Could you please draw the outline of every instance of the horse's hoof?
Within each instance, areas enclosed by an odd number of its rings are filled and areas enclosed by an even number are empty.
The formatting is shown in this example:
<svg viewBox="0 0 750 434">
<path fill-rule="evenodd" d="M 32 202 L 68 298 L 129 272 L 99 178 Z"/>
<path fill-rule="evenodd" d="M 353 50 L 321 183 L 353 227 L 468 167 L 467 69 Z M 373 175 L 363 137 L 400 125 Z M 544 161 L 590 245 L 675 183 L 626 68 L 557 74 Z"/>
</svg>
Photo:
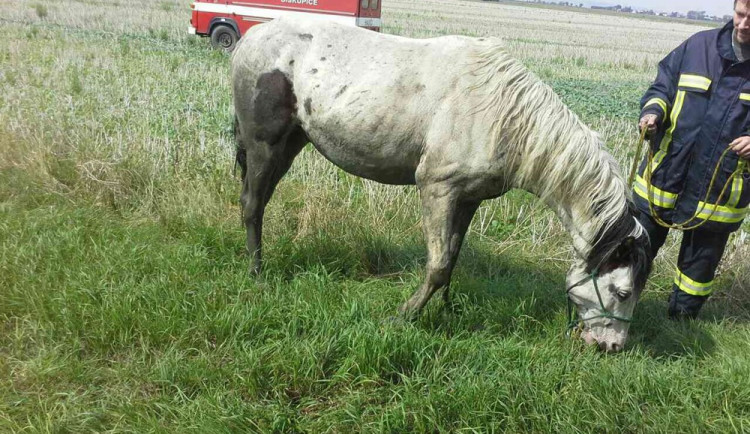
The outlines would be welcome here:
<svg viewBox="0 0 750 434">
<path fill-rule="evenodd" d="M 463 309 L 461 305 L 458 303 L 454 301 L 449 301 L 444 303 L 441 309 L 441 313 L 451 314 L 458 315 L 456 314 L 461 314 Z"/>
<path fill-rule="evenodd" d="M 419 312 L 407 311 L 400 311 L 398 317 L 400 317 L 400 320 L 404 322 L 412 323 L 417 321 L 419 317 Z"/>
<path fill-rule="evenodd" d="M 401 314 L 396 314 L 398 315 L 393 315 L 388 317 L 388 318 L 383 321 L 389 324 L 406 324 L 411 322 L 411 320 L 403 315 Z"/>
<path fill-rule="evenodd" d="M 483 324 L 481 323 L 477 323 L 475 324 L 474 324 L 469 327 L 469 331 L 474 332 L 480 332 L 485 330 L 486 328 L 487 327 Z"/>
<path fill-rule="evenodd" d="M 382 326 L 400 327 L 408 325 L 414 322 L 414 319 L 407 316 L 401 313 L 393 315 L 381 321 Z"/>
</svg>

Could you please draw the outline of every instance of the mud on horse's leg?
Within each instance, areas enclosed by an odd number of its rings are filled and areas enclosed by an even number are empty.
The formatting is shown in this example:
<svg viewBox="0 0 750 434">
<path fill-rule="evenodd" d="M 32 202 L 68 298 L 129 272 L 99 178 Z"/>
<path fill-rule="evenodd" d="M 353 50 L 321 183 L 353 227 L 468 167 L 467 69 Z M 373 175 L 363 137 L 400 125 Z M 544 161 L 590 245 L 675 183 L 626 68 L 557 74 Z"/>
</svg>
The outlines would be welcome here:
<svg viewBox="0 0 750 434">
<path fill-rule="evenodd" d="M 249 271 L 250 275 L 256 275 L 260 272 L 261 262 L 261 242 L 263 218 L 265 207 L 263 200 L 269 181 L 271 169 L 270 152 L 262 146 L 255 145 L 247 148 L 247 166 L 240 198 L 243 222 L 247 231 L 246 246 L 249 257 Z"/>
<path fill-rule="evenodd" d="M 249 78 L 247 82 L 241 80 L 235 83 L 235 113 L 237 121 L 235 131 L 239 147 L 245 149 L 246 169 L 241 197 L 243 218 L 247 231 L 247 249 L 250 256 L 249 270 L 251 274 L 259 274 L 261 266 L 261 243 L 263 219 L 265 208 L 272 195 L 277 183 L 284 175 L 308 139 L 297 123 L 295 116 L 297 99 L 294 93 L 292 84 L 287 76 L 280 70 L 275 69 L 259 75 L 253 84 Z"/>
<path fill-rule="evenodd" d="M 285 136 L 281 141 L 270 146 L 262 142 L 252 141 L 246 141 L 246 169 L 241 196 L 242 214 L 247 233 L 246 247 L 250 256 L 249 269 L 250 275 L 258 275 L 261 269 L 262 259 L 262 229 L 265 209 L 271 198 L 278 183 L 288 171 L 295 158 L 307 142 L 307 137 L 301 129 L 295 129 Z"/>
<path fill-rule="evenodd" d="M 417 291 L 401 306 L 400 311 L 409 319 L 415 319 L 429 300 L 438 289 L 445 288 L 444 299 L 448 297 L 447 293 L 453 269 L 455 264 L 466 232 L 479 203 L 460 201 L 455 192 L 449 186 L 441 184 L 422 186 L 420 191 L 422 206 L 422 218 L 423 228 L 427 249 L 427 260 L 425 281 Z"/>
</svg>

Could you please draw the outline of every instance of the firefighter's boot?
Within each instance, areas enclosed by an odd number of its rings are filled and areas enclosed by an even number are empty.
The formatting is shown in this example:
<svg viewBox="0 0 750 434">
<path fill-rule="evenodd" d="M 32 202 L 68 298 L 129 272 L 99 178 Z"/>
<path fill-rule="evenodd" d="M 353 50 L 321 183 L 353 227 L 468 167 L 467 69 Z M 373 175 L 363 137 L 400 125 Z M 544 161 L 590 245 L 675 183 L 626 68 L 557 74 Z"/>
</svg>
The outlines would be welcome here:
<svg viewBox="0 0 750 434">
<path fill-rule="evenodd" d="M 705 302 L 709 297 L 707 296 L 697 296 L 689 294 L 679 289 L 675 288 L 669 297 L 668 306 L 668 318 L 672 320 L 692 320 L 696 319 L 700 310 Z"/>
</svg>

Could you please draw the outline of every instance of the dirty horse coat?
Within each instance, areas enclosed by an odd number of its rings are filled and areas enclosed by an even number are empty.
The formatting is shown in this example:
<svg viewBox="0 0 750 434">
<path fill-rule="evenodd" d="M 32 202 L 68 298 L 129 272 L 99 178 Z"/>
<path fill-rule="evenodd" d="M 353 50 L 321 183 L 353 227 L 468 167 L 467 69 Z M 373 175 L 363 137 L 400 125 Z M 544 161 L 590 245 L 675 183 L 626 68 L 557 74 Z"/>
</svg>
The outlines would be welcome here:
<svg viewBox="0 0 750 434">
<path fill-rule="evenodd" d="M 603 149 L 601 139 L 566 108 L 552 90 L 503 52 L 497 41 L 454 36 L 425 40 L 412 40 L 351 27 L 280 18 L 249 30 L 233 54 L 232 74 L 240 164 L 244 168 L 242 202 L 252 272 L 260 270 L 262 213 L 276 186 L 308 140 L 327 159 L 351 174 L 388 184 L 417 184 L 422 204 L 422 220 L 428 252 L 425 283 L 401 309 L 407 312 L 418 312 L 437 289 L 447 287 L 464 235 L 476 210 L 483 200 L 497 197 L 516 186 L 543 197 L 556 212 L 572 236 L 577 259 L 568 279 L 580 280 L 597 268 L 601 287 L 619 290 L 603 293 L 605 307 L 621 316 L 630 316 L 647 274 L 643 230 L 631 215 L 629 191 L 614 159 Z M 628 324 L 613 326 L 596 314 L 600 307 L 592 283 L 588 281 L 569 292 L 581 312 L 600 318 L 602 331 L 592 339 L 605 341 L 611 350 L 621 348 Z"/>
</svg>

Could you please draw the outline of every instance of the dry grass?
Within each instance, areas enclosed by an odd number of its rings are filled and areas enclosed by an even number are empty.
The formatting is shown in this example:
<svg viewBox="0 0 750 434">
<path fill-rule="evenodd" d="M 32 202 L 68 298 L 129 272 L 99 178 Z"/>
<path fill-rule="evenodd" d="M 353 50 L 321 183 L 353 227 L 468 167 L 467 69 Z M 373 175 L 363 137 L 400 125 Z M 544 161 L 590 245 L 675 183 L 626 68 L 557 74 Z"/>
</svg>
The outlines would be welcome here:
<svg viewBox="0 0 750 434">
<path fill-rule="evenodd" d="M 0 72 L 4 104 L 0 104 L 0 114 L 10 144 L 3 149 L 5 165 L 31 174 L 56 194 L 78 194 L 122 208 L 176 215 L 203 215 L 205 219 L 224 218 L 233 187 L 225 178 L 232 156 L 232 139 L 227 132 L 231 114 L 225 58 L 215 53 L 201 54 L 206 46 L 184 34 L 188 13 L 188 0 L 119 2 L 74 0 L 54 1 L 24 0 L 1 4 L 4 19 L 26 32 L 25 38 L 11 38 L 0 54 L 9 67 Z M 588 101 L 584 92 L 563 97 L 576 111 L 588 110 L 590 102 L 617 105 L 621 101 L 608 101 L 607 88 L 625 80 L 632 104 L 654 73 L 654 66 L 663 55 L 700 27 L 678 23 L 660 23 L 623 17 L 480 2 L 450 0 L 390 1 L 383 4 L 384 31 L 412 37 L 428 37 L 449 34 L 498 37 L 506 41 L 509 51 L 546 80 L 564 85 L 580 80 L 592 83 L 601 94 Z M 542 205 L 530 199 L 503 198 L 483 205 L 470 233 L 486 239 L 499 253 L 511 248 L 566 263 L 569 252 L 561 225 Z M 366 198 L 368 222 L 374 227 L 383 227 L 379 209 L 390 209 L 404 221 L 417 221 L 416 194 L 412 188 L 397 188 L 349 178 L 309 149 L 298 161 L 286 181 L 309 186 L 301 190 L 303 234 L 336 212 L 313 210 L 309 195 L 317 191 L 343 191 Z M 613 117 L 605 113 L 584 117 L 605 139 L 608 146 L 627 170 L 633 154 L 634 127 L 632 118 Z M 666 282 L 674 262 L 675 238 L 664 249 L 662 266 L 656 268 L 657 281 Z M 744 231 L 728 251 L 728 258 L 746 251 Z M 723 273 L 746 275 L 745 267 L 722 267 Z M 205 185 L 195 181 L 195 173 L 210 174 L 213 181 Z M 153 54 L 143 58 L 140 51 L 145 49 Z M 506 237 L 493 239 L 499 229 Z M 211 190 L 220 184 L 221 195 Z M 46 9 L 44 18 L 36 11 Z"/>
<path fill-rule="evenodd" d="M 189 11 L 187 0 L 118 2 L 73 0 L 56 1 L 24 0 L 1 4 L 4 19 L 26 32 L 25 38 L 10 38 L 0 54 L 8 67 L 0 71 L 4 100 L 0 112 L 10 144 L 4 148 L 4 165 L 29 173 L 57 194 L 78 194 L 124 208 L 175 215 L 203 215 L 206 219 L 222 217 L 230 205 L 224 202 L 234 188 L 225 178 L 232 156 L 232 139 L 227 132 L 231 114 L 225 58 L 215 53 L 201 54 L 206 46 L 184 34 Z M 383 4 L 384 31 L 412 37 L 428 37 L 449 34 L 499 37 L 507 42 L 509 51 L 554 86 L 578 80 L 594 83 L 599 94 L 592 102 L 617 105 L 606 92 L 615 83 L 631 83 L 629 104 L 634 102 L 654 72 L 655 63 L 674 46 L 701 28 L 680 23 L 658 23 L 630 18 L 491 3 L 450 0 L 388 1 Z M 493 228 L 508 236 L 496 241 L 498 253 L 512 248 L 566 262 L 569 252 L 561 226 L 550 212 L 532 199 L 503 198 L 483 205 L 470 231 L 493 244 Z M 417 220 L 416 193 L 410 188 L 389 187 L 347 177 L 314 152 L 306 151 L 286 180 L 308 186 L 301 194 L 335 190 L 365 197 L 372 226 L 383 226 L 378 211 L 385 206 L 405 221 Z M 629 167 L 634 137 L 633 119 L 601 115 L 583 116 L 603 137 L 624 168 Z M 670 276 L 676 249 L 672 240 L 663 253 L 666 263 L 657 268 L 655 276 Z M 587 95 L 573 93 L 564 99 L 579 112 L 588 109 Z M 313 219 L 316 211 L 303 207 L 303 227 L 335 214 L 325 210 Z M 741 231 L 727 256 L 744 253 L 745 237 Z M 210 174 L 212 181 L 206 185 L 195 181 L 196 173 Z M 745 275 L 745 267 L 723 267 L 724 273 Z M 528 238 L 555 242 L 525 242 Z M 220 184 L 221 195 L 211 190 Z M 46 9 L 44 18 L 36 11 Z M 153 55 L 141 56 L 144 49 Z M 314 203 L 302 196 L 303 203 Z"/>
<path fill-rule="evenodd" d="M 506 41 L 510 54 L 530 64 L 539 65 L 549 64 L 555 59 L 565 59 L 580 63 L 564 72 L 580 77 L 589 77 L 592 68 L 608 70 L 612 75 L 633 79 L 645 80 L 653 77 L 655 64 L 668 52 L 701 27 L 674 22 L 659 22 L 607 15 L 592 14 L 570 11 L 533 8 L 489 2 L 467 2 L 451 0 L 428 0 L 417 2 L 406 0 L 394 0 L 383 3 L 383 13 L 386 32 L 413 37 L 430 37 L 452 34 L 498 37 Z M 612 70 L 624 70 L 618 74 Z"/>
</svg>

